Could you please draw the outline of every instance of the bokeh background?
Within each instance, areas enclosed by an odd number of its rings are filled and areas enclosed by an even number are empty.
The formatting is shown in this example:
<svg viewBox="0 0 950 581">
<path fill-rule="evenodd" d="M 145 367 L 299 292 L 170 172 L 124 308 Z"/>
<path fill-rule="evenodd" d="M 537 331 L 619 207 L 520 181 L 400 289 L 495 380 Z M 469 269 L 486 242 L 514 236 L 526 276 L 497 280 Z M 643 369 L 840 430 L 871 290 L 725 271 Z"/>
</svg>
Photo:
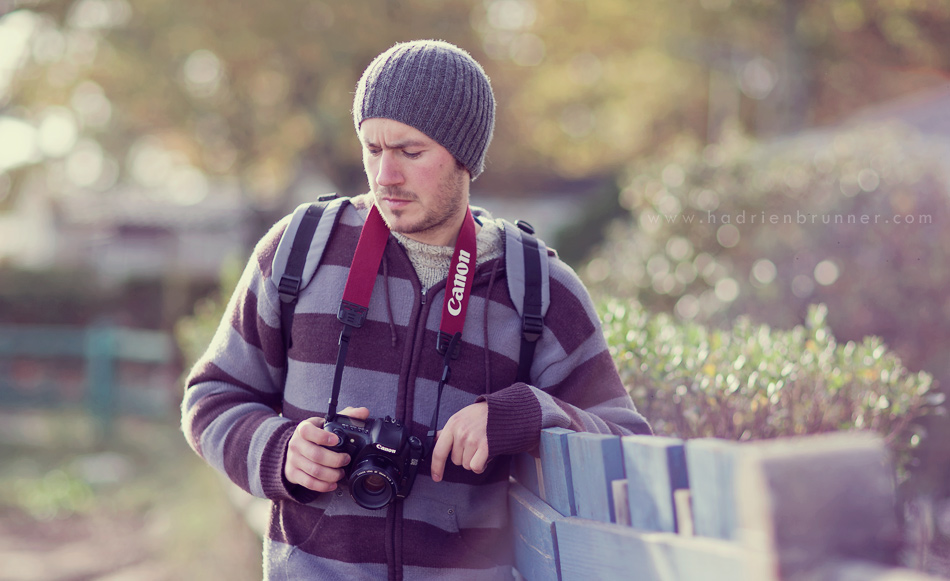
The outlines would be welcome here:
<svg viewBox="0 0 950 581">
<path fill-rule="evenodd" d="M 663 435 L 746 440 L 849 429 L 878 431 L 892 447 L 907 524 L 907 565 L 943 574 L 950 547 L 950 430 L 941 406 L 950 376 L 950 2 L 939 0 L 401 0 L 242 2 L 162 0 L 0 0 L 0 579 L 260 579 L 259 538 L 245 520 L 250 507 L 188 450 L 176 427 L 182 375 L 206 342 L 237 274 L 259 235 L 296 205 L 328 192 L 357 195 L 366 189 L 350 112 L 355 81 L 374 56 L 400 40 L 444 38 L 470 51 L 491 77 L 499 108 L 486 171 L 473 185 L 473 202 L 509 219 L 526 219 L 586 281 L 600 306 L 615 359 L 637 403 Z"/>
</svg>

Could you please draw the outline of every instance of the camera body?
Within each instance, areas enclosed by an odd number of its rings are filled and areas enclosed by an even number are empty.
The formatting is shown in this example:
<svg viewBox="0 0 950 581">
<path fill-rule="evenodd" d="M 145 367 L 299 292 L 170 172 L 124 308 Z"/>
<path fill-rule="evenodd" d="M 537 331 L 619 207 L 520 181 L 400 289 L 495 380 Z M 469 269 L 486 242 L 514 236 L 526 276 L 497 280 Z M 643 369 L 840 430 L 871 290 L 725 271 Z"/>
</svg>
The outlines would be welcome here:
<svg viewBox="0 0 950 581">
<path fill-rule="evenodd" d="M 352 460 L 344 469 L 352 497 L 361 506 L 368 509 L 381 509 L 397 499 L 405 498 L 411 490 L 418 465 L 424 454 L 424 447 L 420 439 L 410 435 L 407 429 L 399 422 L 389 417 L 363 420 L 337 414 L 332 420 L 325 423 L 324 429 L 338 436 L 341 441 L 335 446 L 326 446 L 330 450 L 349 454 Z"/>
</svg>

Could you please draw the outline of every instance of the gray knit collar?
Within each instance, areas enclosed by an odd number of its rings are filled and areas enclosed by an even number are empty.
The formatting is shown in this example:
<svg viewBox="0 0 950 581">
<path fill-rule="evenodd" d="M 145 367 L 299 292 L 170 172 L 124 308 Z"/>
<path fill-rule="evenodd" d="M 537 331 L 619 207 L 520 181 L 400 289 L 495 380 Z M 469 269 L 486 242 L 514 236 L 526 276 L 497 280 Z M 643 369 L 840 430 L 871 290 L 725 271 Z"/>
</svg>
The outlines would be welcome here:
<svg viewBox="0 0 950 581">
<path fill-rule="evenodd" d="M 428 288 L 447 278 L 454 250 L 453 246 L 443 246 L 426 244 L 392 231 L 393 236 L 406 252 L 423 286 Z M 480 208 L 472 207 L 473 214 L 478 215 L 482 226 L 477 235 L 477 255 L 476 264 L 482 264 L 502 255 L 504 250 L 503 230 L 499 223 L 493 220 L 488 212 Z"/>
</svg>

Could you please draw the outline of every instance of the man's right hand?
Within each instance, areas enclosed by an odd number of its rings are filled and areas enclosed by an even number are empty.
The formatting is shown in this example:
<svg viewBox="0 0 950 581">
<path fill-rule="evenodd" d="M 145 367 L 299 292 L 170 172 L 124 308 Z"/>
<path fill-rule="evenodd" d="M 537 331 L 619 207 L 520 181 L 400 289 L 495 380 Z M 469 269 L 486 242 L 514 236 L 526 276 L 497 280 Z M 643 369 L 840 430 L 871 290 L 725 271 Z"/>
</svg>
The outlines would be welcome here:
<svg viewBox="0 0 950 581">
<path fill-rule="evenodd" d="M 312 417 L 298 424 L 289 442 L 284 469 L 284 475 L 288 482 L 300 485 L 308 489 L 319 492 L 328 492 L 337 488 L 337 482 L 345 476 L 343 469 L 350 461 L 350 456 L 344 453 L 331 451 L 325 447 L 338 445 L 339 437 L 323 429 L 324 418 Z M 363 420 L 369 418 L 369 411 L 366 407 L 354 408 L 347 407 L 338 413 Z"/>
</svg>

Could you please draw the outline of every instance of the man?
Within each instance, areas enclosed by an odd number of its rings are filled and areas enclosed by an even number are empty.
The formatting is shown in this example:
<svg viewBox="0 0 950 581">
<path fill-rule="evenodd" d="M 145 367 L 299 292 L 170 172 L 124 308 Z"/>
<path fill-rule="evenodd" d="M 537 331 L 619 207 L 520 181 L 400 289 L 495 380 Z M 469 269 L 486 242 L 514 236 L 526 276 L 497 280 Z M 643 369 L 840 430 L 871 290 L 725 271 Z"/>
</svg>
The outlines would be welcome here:
<svg viewBox="0 0 950 581">
<path fill-rule="evenodd" d="M 183 407 L 183 430 L 194 450 L 247 491 L 273 501 L 270 529 L 265 540 L 265 577 L 275 579 L 511 579 L 511 554 L 506 529 L 509 455 L 537 448 L 542 428 L 555 426 L 614 434 L 651 433 L 648 424 L 636 411 L 616 372 L 587 292 L 575 274 L 554 256 L 549 257 L 550 303 L 528 382 L 516 382 L 522 322 L 506 288 L 505 239 L 502 223 L 469 206 L 469 185 L 482 171 L 494 124 L 494 100 L 488 78 L 467 52 L 444 42 L 419 41 L 396 45 L 371 62 L 357 85 L 353 114 L 370 190 L 343 208 L 312 280 L 302 290 L 293 317 L 291 348 L 285 350 L 280 327 L 280 298 L 270 276 L 275 249 L 290 219 L 281 220 L 258 244 L 211 345 L 189 376 Z M 372 288 L 365 323 L 351 331 L 339 393 L 342 415 L 358 419 L 392 417 L 423 441 L 438 408 L 438 436 L 423 458 L 409 495 L 378 510 L 367 509 L 348 494 L 344 469 L 353 458 L 336 448 L 342 438 L 322 428 L 341 348 L 339 310 L 349 278 L 368 269 Z M 355 256 L 362 235 L 376 220 L 385 225 L 378 268 Z M 440 332 L 447 316 L 461 316 L 463 328 L 439 352 Z M 467 243 L 475 265 L 458 266 Z M 456 360 L 441 354 L 458 347 Z M 459 266 L 449 288 L 449 269 Z"/>
</svg>

